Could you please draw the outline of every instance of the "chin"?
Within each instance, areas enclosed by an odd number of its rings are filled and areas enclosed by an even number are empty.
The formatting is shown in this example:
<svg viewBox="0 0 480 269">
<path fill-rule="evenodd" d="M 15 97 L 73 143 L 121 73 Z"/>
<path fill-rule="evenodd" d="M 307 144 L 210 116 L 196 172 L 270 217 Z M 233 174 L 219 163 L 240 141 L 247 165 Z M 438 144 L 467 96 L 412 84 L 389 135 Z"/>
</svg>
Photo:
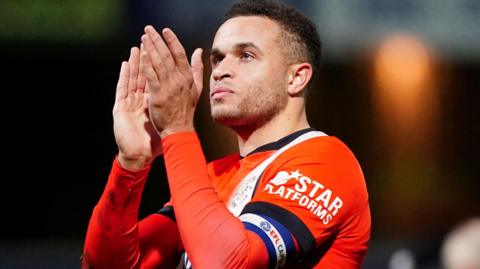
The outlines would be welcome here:
<svg viewBox="0 0 480 269">
<path fill-rule="evenodd" d="M 211 116 L 214 121 L 224 125 L 231 126 L 229 125 L 233 124 L 238 121 L 239 117 L 234 115 L 231 113 L 227 113 L 227 111 L 216 111 L 212 110 Z"/>
<path fill-rule="evenodd" d="M 240 114 L 236 111 L 233 109 L 227 107 L 223 107 L 217 106 L 219 107 L 212 107 L 211 110 L 211 116 L 214 121 L 226 126 L 236 126 L 241 125 L 245 123 L 245 116 Z"/>
</svg>

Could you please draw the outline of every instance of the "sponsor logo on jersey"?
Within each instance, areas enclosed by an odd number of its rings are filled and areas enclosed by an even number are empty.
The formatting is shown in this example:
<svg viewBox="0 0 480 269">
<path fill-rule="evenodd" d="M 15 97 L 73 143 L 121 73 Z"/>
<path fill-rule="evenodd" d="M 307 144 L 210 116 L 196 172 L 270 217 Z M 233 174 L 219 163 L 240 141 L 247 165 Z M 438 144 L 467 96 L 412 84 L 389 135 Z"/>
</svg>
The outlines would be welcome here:
<svg viewBox="0 0 480 269">
<path fill-rule="evenodd" d="M 295 201 L 301 206 L 307 209 L 320 218 L 323 223 L 327 224 L 336 216 L 343 205 L 343 201 L 340 197 L 335 195 L 333 191 L 317 181 L 301 174 L 299 170 L 291 171 L 292 172 L 282 171 L 278 172 L 276 176 L 267 183 L 263 191 L 271 194 L 276 195 L 288 200 Z M 285 185 L 292 180 L 296 181 L 294 185 L 291 184 Z"/>
<path fill-rule="evenodd" d="M 263 217 L 255 214 L 249 213 L 245 213 L 247 214 L 242 214 L 239 218 L 242 222 L 251 224 L 255 226 L 260 228 L 264 234 L 272 244 L 273 252 L 274 250 L 277 260 L 277 268 L 281 267 L 285 264 L 287 257 L 287 247 L 285 241 L 277 227 Z"/>
<path fill-rule="evenodd" d="M 271 225 L 270 223 L 266 221 L 262 221 L 260 224 L 261 229 L 265 231 L 266 232 L 267 232 L 271 231 L 272 227 L 271 229 Z"/>
</svg>

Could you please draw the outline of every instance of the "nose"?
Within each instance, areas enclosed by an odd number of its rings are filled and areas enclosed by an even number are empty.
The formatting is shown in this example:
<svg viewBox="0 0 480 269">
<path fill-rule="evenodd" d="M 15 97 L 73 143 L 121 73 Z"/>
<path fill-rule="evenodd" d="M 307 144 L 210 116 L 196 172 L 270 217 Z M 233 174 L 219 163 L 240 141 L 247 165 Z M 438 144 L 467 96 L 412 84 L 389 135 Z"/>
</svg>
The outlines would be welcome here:
<svg viewBox="0 0 480 269">
<path fill-rule="evenodd" d="M 226 78 L 232 78 L 233 76 L 233 71 L 231 61 L 228 56 L 223 58 L 223 59 L 216 64 L 213 68 L 212 73 L 212 77 L 214 81 L 220 81 Z"/>
</svg>

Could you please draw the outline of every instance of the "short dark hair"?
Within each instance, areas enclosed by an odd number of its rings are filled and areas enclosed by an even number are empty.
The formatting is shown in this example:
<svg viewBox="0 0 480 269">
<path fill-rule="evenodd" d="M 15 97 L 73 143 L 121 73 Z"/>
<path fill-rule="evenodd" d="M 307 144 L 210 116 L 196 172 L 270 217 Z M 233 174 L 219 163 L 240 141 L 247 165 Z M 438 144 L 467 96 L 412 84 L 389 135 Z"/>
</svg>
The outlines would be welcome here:
<svg viewBox="0 0 480 269">
<path fill-rule="evenodd" d="M 261 16 L 266 17 L 278 23 L 283 32 L 282 37 L 283 41 L 286 45 L 288 58 L 293 61 L 307 61 L 312 65 L 313 73 L 312 82 L 317 75 L 321 65 L 321 43 L 320 38 L 314 23 L 299 11 L 293 7 L 289 6 L 269 0 L 244 0 L 233 5 L 225 14 L 225 20 L 241 16 Z"/>
</svg>

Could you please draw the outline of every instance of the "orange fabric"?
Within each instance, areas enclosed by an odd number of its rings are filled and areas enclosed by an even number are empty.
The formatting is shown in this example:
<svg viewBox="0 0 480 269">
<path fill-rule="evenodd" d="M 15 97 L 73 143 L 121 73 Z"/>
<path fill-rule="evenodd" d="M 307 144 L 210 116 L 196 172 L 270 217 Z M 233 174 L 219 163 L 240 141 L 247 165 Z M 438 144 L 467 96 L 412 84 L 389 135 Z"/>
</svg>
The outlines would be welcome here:
<svg viewBox="0 0 480 269">
<path fill-rule="evenodd" d="M 341 141 L 334 137 L 318 137 L 297 145 L 278 157 L 276 161 L 266 170 L 251 202 L 263 201 L 281 206 L 296 215 L 309 229 L 315 239 L 317 247 L 321 247 L 323 243 L 335 236 L 332 246 L 318 263 L 316 267 L 321 268 L 359 268 L 366 253 L 369 239 L 371 222 L 367 190 L 361 169 L 352 153 Z"/>
<path fill-rule="evenodd" d="M 160 265 L 174 267 L 178 261 L 177 247 L 180 241 L 176 224 L 167 217 L 156 214 L 150 216 L 138 223 L 138 210 L 145 181 L 150 170 L 150 166 L 138 172 L 132 172 L 122 168 L 119 163 L 115 160 L 105 189 L 91 217 L 86 237 L 82 261 L 82 268 L 153 268 Z"/>
<path fill-rule="evenodd" d="M 153 214 L 139 222 L 139 240 L 141 252 L 141 268 L 145 269 L 152 268 L 175 268 L 178 263 L 181 251 L 183 249 L 177 227 L 175 222 L 164 215 L 158 214 Z"/>
<path fill-rule="evenodd" d="M 192 132 L 169 135 L 162 140 L 162 144 L 170 189 L 177 223 L 185 250 L 188 254 L 194 268 L 221 268 L 225 269 L 232 268 L 266 268 L 268 261 L 268 257 L 262 241 L 257 235 L 246 230 L 241 221 L 229 212 L 215 190 L 211 182 L 202 150 L 196 134 Z"/>
<path fill-rule="evenodd" d="M 370 214 L 367 190 L 361 169 L 352 153 L 341 141 L 334 137 L 325 136 L 311 139 L 293 147 L 280 155 L 265 171 L 262 177 L 251 202 L 266 202 L 277 205 L 293 213 L 307 226 L 314 237 L 318 248 L 322 247 L 322 243 L 336 236 L 331 247 L 322 258 L 314 262 L 318 268 L 359 268 L 365 256 L 370 236 Z M 237 154 L 231 155 L 209 164 L 209 173 L 214 187 L 222 201 L 227 202 L 236 185 L 250 171 L 273 153 L 271 150 L 252 154 L 241 160 Z M 271 180 L 275 178 L 280 179 L 282 175 L 290 179 L 283 184 L 274 185 Z"/>
<path fill-rule="evenodd" d="M 162 140 L 171 196 L 171 203 L 175 208 L 176 224 L 165 216 L 155 214 L 142 221 L 136 227 L 139 202 L 149 168 L 134 173 L 121 169 L 115 161 L 106 189 L 93 213 L 87 236 L 84 260 L 99 268 L 152 268 L 156 267 L 173 268 L 178 262 L 183 243 L 194 268 L 267 268 L 269 259 L 264 240 L 258 234 L 246 229 L 243 223 L 229 212 L 225 205 L 237 184 L 254 168 L 275 151 L 266 151 L 255 153 L 243 158 L 236 153 L 207 165 L 196 134 L 191 132 L 173 134 Z M 314 251 L 303 257 L 304 262 L 298 265 L 287 256 L 287 268 L 359 268 L 365 255 L 370 234 L 370 213 L 368 203 L 368 195 L 360 167 L 352 154 L 344 144 L 334 137 L 318 137 L 299 144 L 282 153 L 264 172 L 252 200 L 247 206 L 257 203 L 268 203 L 279 207 L 291 213 L 303 223 L 314 238 Z M 295 247 L 299 251 L 298 238 L 294 238 Z M 108 198 L 112 192 L 117 199 Z"/>
</svg>

